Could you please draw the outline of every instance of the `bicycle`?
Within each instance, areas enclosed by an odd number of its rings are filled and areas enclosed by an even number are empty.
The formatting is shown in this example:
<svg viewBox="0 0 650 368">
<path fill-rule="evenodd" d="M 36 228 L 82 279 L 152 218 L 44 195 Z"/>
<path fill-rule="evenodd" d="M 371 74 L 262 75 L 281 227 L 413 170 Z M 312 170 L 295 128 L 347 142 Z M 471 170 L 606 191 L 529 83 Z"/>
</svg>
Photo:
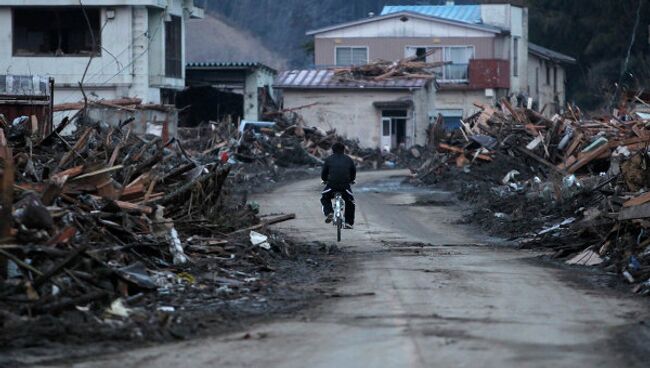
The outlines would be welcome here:
<svg viewBox="0 0 650 368">
<path fill-rule="evenodd" d="M 333 210 L 334 209 L 333 219 L 333 223 L 337 230 L 337 242 L 341 242 L 341 231 L 344 225 L 344 221 L 343 217 L 345 206 L 343 198 L 341 193 L 338 192 L 335 194 Z"/>
</svg>

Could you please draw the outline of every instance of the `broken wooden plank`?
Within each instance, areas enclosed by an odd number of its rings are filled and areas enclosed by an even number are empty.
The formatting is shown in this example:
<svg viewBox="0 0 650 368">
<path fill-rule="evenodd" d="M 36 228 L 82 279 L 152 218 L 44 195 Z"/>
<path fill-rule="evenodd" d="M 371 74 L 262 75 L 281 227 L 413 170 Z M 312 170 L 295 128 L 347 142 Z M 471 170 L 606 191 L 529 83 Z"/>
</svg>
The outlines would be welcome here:
<svg viewBox="0 0 650 368">
<path fill-rule="evenodd" d="M 438 148 L 442 150 L 460 154 L 464 154 L 465 152 L 465 150 L 459 147 L 453 146 L 444 143 L 440 143 L 442 144 L 439 144 Z"/>
<path fill-rule="evenodd" d="M 631 207 L 641 205 L 650 202 L 650 191 L 629 200 L 623 204 L 623 207 Z"/>
<path fill-rule="evenodd" d="M 67 162 L 71 159 L 74 154 L 79 154 L 78 150 L 85 146 L 89 139 L 90 135 L 94 132 L 94 128 L 87 128 L 72 148 L 64 154 L 59 163 L 57 169 L 67 164 Z"/>
<path fill-rule="evenodd" d="M 610 150 L 610 144 L 605 144 L 601 146 L 588 153 L 568 168 L 567 172 L 571 174 L 574 173 L 598 157 L 602 155 Z"/>
<path fill-rule="evenodd" d="M 87 243 L 80 246 L 69 254 L 67 257 L 60 261 L 51 268 L 36 279 L 33 284 L 34 288 L 37 288 L 42 285 L 52 277 L 62 271 L 64 267 L 65 267 L 73 261 L 82 253 L 86 251 L 90 244 Z"/>
<path fill-rule="evenodd" d="M 528 156 L 539 163 L 557 172 L 562 172 L 560 169 L 548 161 L 525 148 L 517 147 L 514 149 Z"/>
<path fill-rule="evenodd" d="M 13 220 L 12 212 L 13 204 L 14 169 L 12 149 L 8 146 L 3 144 L 4 145 L 0 145 L 0 158 L 4 162 L 2 176 L 0 179 L 0 204 L 2 207 L 0 214 L 0 239 L 11 237 L 11 231 Z"/>
<path fill-rule="evenodd" d="M 232 232 L 226 235 L 231 235 L 243 232 L 255 230 L 274 224 L 294 219 L 296 218 L 296 214 L 289 214 L 287 215 L 283 215 L 264 221 L 259 224 L 242 229 L 237 230 Z"/>
<path fill-rule="evenodd" d="M 66 170 L 60 172 L 56 174 L 52 175 L 52 178 L 62 178 L 66 175 L 69 179 L 75 177 L 79 175 L 83 172 L 84 168 L 84 165 L 79 165 Z"/>
<path fill-rule="evenodd" d="M 635 219 L 639 219 L 650 218 L 650 203 L 645 203 L 645 204 L 634 206 L 629 207 L 625 207 L 621 209 L 618 216 L 618 220 L 621 221 Z"/>
<path fill-rule="evenodd" d="M 125 166 L 121 165 L 115 165 L 117 166 L 109 167 L 97 170 L 78 176 L 73 179 L 73 181 L 75 181 L 94 176 L 102 174 L 108 173 L 122 169 Z"/>
<path fill-rule="evenodd" d="M 119 207 L 121 209 L 129 211 L 137 211 L 146 214 L 152 214 L 153 212 L 153 208 L 148 206 L 145 206 L 123 201 L 116 200 L 112 202 Z"/>
<path fill-rule="evenodd" d="M 584 135 L 583 133 L 579 133 L 574 137 L 572 142 L 564 153 L 565 157 L 570 157 L 582 142 Z"/>
<path fill-rule="evenodd" d="M 132 105 L 140 105 L 142 102 L 142 100 L 137 98 L 122 98 L 120 99 L 107 100 L 95 101 L 91 101 L 91 103 L 108 106 L 115 107 L 122 107 Z M 76 110 L 80 110 L 84 108 L 84 102 L 77 102 L 73 103 L 66 103 L 58 104 L 54 105 L 53 110 L 54 112 Z"/>
</svg>

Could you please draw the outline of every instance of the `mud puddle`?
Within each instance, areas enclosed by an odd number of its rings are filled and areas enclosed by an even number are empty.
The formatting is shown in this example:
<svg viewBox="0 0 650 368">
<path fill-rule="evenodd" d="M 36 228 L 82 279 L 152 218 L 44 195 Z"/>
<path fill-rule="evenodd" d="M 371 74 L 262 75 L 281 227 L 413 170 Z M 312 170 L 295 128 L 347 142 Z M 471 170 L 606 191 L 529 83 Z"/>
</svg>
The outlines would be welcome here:
<svg viewBox="0 0 650 368">
<path fill-rule="evenodd" d="M 354 191 L 358 193 L 366 193 L 381 194 L 387 199 L 389 204 L 397 205 L 420 206 L 449 206 L 456 203 L 454 192 L 426 187 L 413 185 L 405 181 L 406 177 L 394 176 L 383 180 L 371 183 L 355 188 Z"/>
</svg>

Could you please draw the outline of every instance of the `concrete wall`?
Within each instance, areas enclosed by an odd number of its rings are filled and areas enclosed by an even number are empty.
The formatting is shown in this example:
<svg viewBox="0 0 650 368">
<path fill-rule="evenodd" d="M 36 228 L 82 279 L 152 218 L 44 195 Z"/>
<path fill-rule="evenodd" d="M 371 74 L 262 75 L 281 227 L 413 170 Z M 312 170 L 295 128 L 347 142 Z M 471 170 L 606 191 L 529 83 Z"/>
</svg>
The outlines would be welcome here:
<svg viewBox="0 0 650 368">
<path fill-rule="evenodd" d="M 530 82 L 530 86 L 528 95 L 536 101 L 540 110 L 547 106 L 543 113 L 549 117 L 554 114 L 563 110 L 566 104 L 566 73 L 562 65 L 551 62 L 540 58 L 534 55 L 530 55 L 528 69 L 528 79 Z M 547 83 L 547 67 L 550 67 L 550 83 Z M 554 70 L 557 70 L 557 77 L 554 79 Z M 539 79 L 539 83 L 537 83 L 537 75 Z"/>
<path fill-rule="evenodd" d="M 102 52 L 100 56 L 93 58 L 84 81 L 86 92 L 107 99 L 129 96 L 142 98 L 145 102 L 160 103 L 160 88 L 184 88 L 184 79 L 164 78 L 164 14 L 161 9 L 168 5 L 169 14 L 181 16 L 184 23 L 186 16 L 183 6 L 189 4 L 184 0 L 134 0 L 126 1 L 85 1 L 85 5 L 109 5 L 116 13 L 114 19 L 106 19 L 106 7 L 101 8 L 101 25 L 103 29 L 101 37 Z M 85 57 L 66 56 L 62 57 L 38 56 L 29 57 L 13 56 L 12 35 L 12 8 L 5 5 L 44 5 L 37 1 L 14 1 L 0 0 L 0 42 L 4 47 L 0 48 L 0 69 L 7 73 L 29 75 L 34 74 L 54 77 L 56 81 L 55 103 L 74 102 L 83 99 L 78 86 L 89 59 Z M 77 1 L 68 2 L 67 1 L 46 1 L 47 5 L 78 5 Z M 142 4 L 142 6 L 121 6 L 116 4 Z"/>
<path fill-rule="evenodd" d="M 406 47 L 430 47 L 453 46 L 474 46 L 475 58 L 479 58 L 483 59 L 496 57 L 495 50 L 495 37 L 437 37 L 433 35 L 429 37 L 399 37 L 365 38 L 359 37 L 331 38 L 317 37 L 315 40 L 315 65 L 333 65 L 336 63 L 335 52 L 336 47 L 347 46 L 363 46 L 368 48 L 369 61 L 379 59 L 392 61 L 398 60 L 405 57 Z"/>
<path fill-rule="evenodd" d="M 476 102 L 484 104 L 492 105 L 496 102 L 497 94 L 493 97 L 487 97 L 484 90 L 467 91 L 459 90 L 455 91 L 447 90 L 439 90 L 436 95 L 435 110 L 436 117 L 438 110 L 463 110 L 463 117 L 465 118 L 479 111 L 479 109 L 473 104 Z"/>
<path fill-rule="evenodd" d="M 411 120 L 407 126 L 407 135 L 411 140 L 407 143 L 421 145 L 426 144 L 427 133 L 426 132 L 432 120 L 437 102 L 437 91 L 433 88 L 428 88 L 416 90 L 413 94 L 414 106 L 411 113 Z"/>
<path fill-rule="evenodd" d="M 275 74 L 266 69 L 262 68 L 247 74 L 245 83 L 244 98 L 244 119 L 247 120 L 258 121 L 262 118 L 259 115 L 259 88 L 269 86 L 271 97 L 274 97 L 272 88 L 275 77 Z"/>
<path fill-rule="evenodd" d="M 461 37 L 465 38 L 470 37 L 493 37 L 494 33 L 477 29 L 460 26 L 444 22 L 439 22 L 412 17 L 408 18 L 408 21 L 404 21 L 397 17 L 375 21 L 334 30 L 321 33 L 317 35 L 318 37 L 329 38 L 368 37 Z"/>
<path fill-rule="evenodd" d="M 423 144 L 426 138 L 425 132 L 429 122 L 427 111 L 432 110 L 432 106 L 435 95 L 434 89 L 413 91 L 403 90 L 361 90 L 357 89 L 349 90 L 306 90 L 284 89 L 284 108 L 294 108 L 318 102 L 318 105 L 299 110 L 308 125 L 322 128 L 326 130 L 336 129 L 337 133 L 351 139 L 358 139 L 363 147 L 379 147 L 381 134 L 380 128 L 381 118 L 381 110 L 376 108 L 373 102 L 394 101 L 408 99 L 414 100 L 414 107 L 410 112 L 411 119 L 407 123 L 407 137 L 412 137 L 416 143 Z"/>
</svg>

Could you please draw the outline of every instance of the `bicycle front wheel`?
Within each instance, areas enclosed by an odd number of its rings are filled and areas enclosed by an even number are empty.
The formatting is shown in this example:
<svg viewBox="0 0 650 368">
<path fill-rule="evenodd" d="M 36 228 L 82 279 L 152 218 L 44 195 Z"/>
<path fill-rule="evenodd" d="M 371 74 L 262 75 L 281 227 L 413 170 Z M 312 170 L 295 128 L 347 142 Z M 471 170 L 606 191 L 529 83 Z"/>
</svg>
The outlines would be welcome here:
<svg viewBox="0 0 650 368">
<path fill-rule="evenodd" d="M 337 242 L 340 242 L 341 240 L 341 235 L 342 225 L 341 221 L 338 221 L 337 224 Z"/>
</svg>

